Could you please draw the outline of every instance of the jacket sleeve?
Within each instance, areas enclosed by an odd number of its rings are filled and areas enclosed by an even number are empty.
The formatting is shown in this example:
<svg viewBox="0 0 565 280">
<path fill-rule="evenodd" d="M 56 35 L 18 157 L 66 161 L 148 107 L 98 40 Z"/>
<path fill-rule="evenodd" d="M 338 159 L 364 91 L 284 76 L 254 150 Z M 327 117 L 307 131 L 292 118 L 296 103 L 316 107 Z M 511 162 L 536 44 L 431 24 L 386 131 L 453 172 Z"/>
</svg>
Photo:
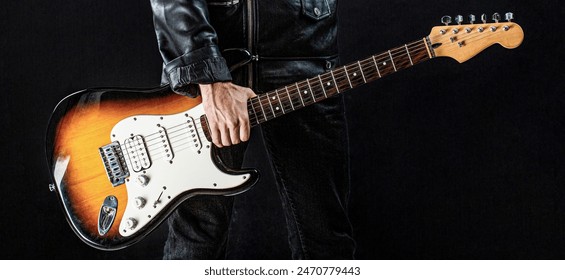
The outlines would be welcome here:
<svg viewBox="0 0 565 280">
<path fill-rule="evenodd" d="M 217 34 L 209 22 L 208 9 L 206 0 L 150 0 L 153 14 L 154 25 L 159 49 L 164 62 L 164 74 L 167 78 L 172 89 L 177 93 L 194 97 L 199 94 L 198 84 L 206 84 L 223 81 L 231 81 L 231 75 L 217 44 Z"/>
</svg>

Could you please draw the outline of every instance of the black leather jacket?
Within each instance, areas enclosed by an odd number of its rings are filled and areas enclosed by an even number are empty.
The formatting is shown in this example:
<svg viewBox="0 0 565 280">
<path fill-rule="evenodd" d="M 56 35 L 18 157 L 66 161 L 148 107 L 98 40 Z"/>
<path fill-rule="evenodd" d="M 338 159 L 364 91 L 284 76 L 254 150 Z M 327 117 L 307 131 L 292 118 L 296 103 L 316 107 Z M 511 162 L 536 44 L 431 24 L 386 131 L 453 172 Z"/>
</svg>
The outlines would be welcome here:
<svg viewBox="0 0 565 280">
<path fill-rule="evenodd" d="M 192 96 L 199 94 L 195 85 L 222 81 L 233 81 L 241 85 L 250 87 L 259 93 L 319 74 L 333 67 L 338 60 L 337 37 L 337 0 L 151 0 L 155 29 L 159 47 L 164 63 L 164 76 L 175 92 Z M 229 53 L 248 53 L 251 63 L 231 73 L 224 57 Z"/>
</svg>

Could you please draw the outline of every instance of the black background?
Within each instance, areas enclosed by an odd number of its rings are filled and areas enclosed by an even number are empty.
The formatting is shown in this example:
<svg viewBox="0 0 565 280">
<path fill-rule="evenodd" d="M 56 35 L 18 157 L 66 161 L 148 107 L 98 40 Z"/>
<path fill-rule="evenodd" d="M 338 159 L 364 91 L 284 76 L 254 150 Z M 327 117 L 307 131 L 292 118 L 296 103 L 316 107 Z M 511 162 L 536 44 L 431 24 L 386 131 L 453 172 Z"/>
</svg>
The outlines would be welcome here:
<svg viewBox="0 0 565 280">
<path fill-rule="evenodd" d="M 427 35 L 443 15 L 494 13 L 512 11 L 525 32 L 525 40 L 518 49 L 507 50 L 499 46 L 491 47 L 462 65 L 448 58 L 438 58 L 352 91 L 346 96 L 351 140 L 352 179 L 350 210 L 358 246 L 358 259 L 565 259 L 565 108 L 563 60 L 563 29 L 559 22 L 565 15 L 563 5 L 556 1 L 404 1 L 342 0 L 339 7 L 342 62 L 351 62 Z M 105 252 L 91 248 L 78 239 L 67 224 L 54 193 L 48 191 L 49 176 L 45 158 L 44 135 L 50 113 L 60 99 L 83 88 L 104 86 L 151 87 L 159 84 L 161 61 L 156 44 L 149 1 L 128 0 L 114 1 L 55 0 L 41 1 L 20 0 L 4 3 L 1 13 L 1 108 L 2 186 L 0 190 L 0 258 L 10 259 L 160 259 L 166 228 L 162 227 L 138 244 L 117 252 Z M 278 195 L 273 187 L 261 145 L 255 132 L 246 165 L 259 167 L 264 179 L 251 190 L 237 197 L 228 255 L 229 259 L 286 259 L 290 256 Z"/>
</svg>

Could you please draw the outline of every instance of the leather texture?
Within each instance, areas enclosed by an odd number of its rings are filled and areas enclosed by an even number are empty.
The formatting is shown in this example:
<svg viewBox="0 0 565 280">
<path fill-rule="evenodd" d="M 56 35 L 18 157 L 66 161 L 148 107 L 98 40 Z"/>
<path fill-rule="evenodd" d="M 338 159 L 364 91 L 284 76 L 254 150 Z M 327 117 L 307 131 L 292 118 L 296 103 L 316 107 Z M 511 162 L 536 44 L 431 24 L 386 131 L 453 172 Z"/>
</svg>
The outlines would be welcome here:
<svg viewBox="0 0 565 280">
<path fill-rule="evenodd" d="M 158 44 L 164 63 L 164 77 L 176 93 L 192 96 L 198 95 L 196 84 L 204 84 L 221 81 L 233 81 L 241 85 L 248 86 L 259 93 L 305 78 L 317 75 L 335 66 L 338 57 L 337 40 L 337 0 L 280 0 L 276 1 L 250 0 L 231 1 L 227 0 L 151 0 Z M 253 57 L 252 66 L 245 67 L 233 77 L 222 54 L 225 49 L 246 49 Z"/>
</svg>

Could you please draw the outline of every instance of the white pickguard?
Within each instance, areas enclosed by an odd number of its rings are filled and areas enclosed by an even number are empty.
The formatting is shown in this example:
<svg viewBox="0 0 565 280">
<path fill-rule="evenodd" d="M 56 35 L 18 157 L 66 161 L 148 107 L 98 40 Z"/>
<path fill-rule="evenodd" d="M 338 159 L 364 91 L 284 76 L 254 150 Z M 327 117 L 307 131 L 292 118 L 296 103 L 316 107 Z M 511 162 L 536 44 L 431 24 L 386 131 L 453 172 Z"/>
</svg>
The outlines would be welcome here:
<svg viewBox="0 0 565 280">
<path fill-rule="evenodd" d="M 127 190 L 128 200 L 124 214 L 120 222 L 119 228 L 121 236 L 129 236 L 141 229 L 160 213 L 160 211 L 178 196 L 190 190 L 200 189 L 205 190 L 218 190 L 235 188 L 250 180 L 251 174 L 230 175 L 223 172 L 217 168 L 211 157 L 211 144 L 204 135 L 200 123 L 200 118 L 204 112 L 201 104 L 185 112 L 172 115 L 142 115 L 129 117 L 116 124 L 112 131 L 111 139 L 121 144 L 130 174 L 125 183 Z M 139 140 L 142 135 L 146 147 L 147 155 L 136 155 L 136 149 L 126 147 L 126 143 L 134 139 Z M 144 153 L 143 149 L 138 147 L 137 152 Z M 140 163 L 135 163 L 136 159 L 145 160 Z M 117 207 L 124 207 L 119 201 Z"/>
</svg>

